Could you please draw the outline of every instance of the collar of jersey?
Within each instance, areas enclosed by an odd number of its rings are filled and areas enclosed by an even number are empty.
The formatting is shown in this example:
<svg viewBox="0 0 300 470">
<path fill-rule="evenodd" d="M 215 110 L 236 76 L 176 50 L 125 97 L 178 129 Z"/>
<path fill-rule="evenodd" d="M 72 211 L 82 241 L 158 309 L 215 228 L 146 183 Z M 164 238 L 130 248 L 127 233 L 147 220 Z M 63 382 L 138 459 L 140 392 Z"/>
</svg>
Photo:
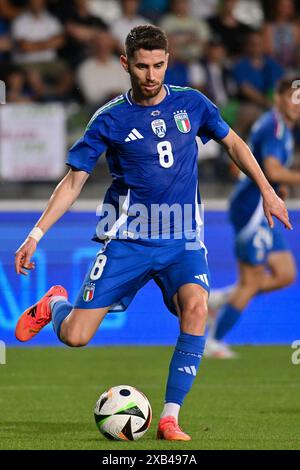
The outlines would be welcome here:
<svg viewBox="0 0 300 470">
<path fill-rule="evenodd" d="M 131 97 L 131 90 L 133 89 L 129 89 L 125 95 L 125 97 L 128 102 L 131 106 L 137 106 L 143 108 L 156 108 L 160 106 L 165 103 L 165 102 L 171 94 L 170 89 L 165 83 L 164 85 L 163 85 L 166 91 L 166 95 L 161 102 L 155 105 L 150 105 L 148 106 L 139 104 L 134 102 Z"/>
</svg>

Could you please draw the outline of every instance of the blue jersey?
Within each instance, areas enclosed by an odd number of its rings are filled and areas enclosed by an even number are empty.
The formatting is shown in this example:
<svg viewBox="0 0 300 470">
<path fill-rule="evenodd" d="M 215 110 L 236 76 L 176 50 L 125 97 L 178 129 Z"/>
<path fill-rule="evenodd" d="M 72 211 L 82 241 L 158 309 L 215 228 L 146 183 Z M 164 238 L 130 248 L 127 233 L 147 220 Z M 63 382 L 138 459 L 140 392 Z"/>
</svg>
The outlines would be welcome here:
<svg viewBox="0 0 300 470">
<path fill-rule="evenodd" d="M 292 164 L 293 158 L 294 141 L 292 133 L 277 110 L 273 109 L 262 116 L 254 125 L 250 134 L 249 145 L 259 165 L 263 169 L 265 159 L 271 156 L 277 159 L 283 166 L 288 167 Z M 243 177 L 236 187 L 230 202 L 230 219 L 238 233 L 248 223 L 251 218 L 263 217 L 263 211 L 260 191 L 255 183 L 249 177 Z M 277 185 L 274 185 L 274 189 L 277 190 Z M 254 215 L 256 210 L 257 216 Z"/>
<path fill-rule="evenodd" d="M 98 241 L 106 237 L 117 238 L 128 234 L 130 239 L 130 223 L 135 221 L 138 215 L 148 230 L 153 218 L 152 210 L 164 204 L 170 207 L 176 205 L 184 211 L 185 204 L 192 209 L 192 231 L 197 232 L 197 227 L 202 223 L 199 211 L 200 196 L 198 190 L 198 180 L 197 163 L 198 149 L 196 141 L 198 135 L 204 144 L 211 139 L 221 140 L 229 133 L 229 127 L 221 117 L 217 107 L 201 93 L 190 88 L 164 85 L 166 90 L 166 96 L 159 104 L 151 106 L 143 106 L 133 102 L 129 92 L 116 98 L 100 108 L 92 118 L 83 137 L 73 145 L 68 154 L 67 164 L 74 168 L 91 173 L 100 155 L 105 151 L 107 161 L 113 182 L 105 194 L 103 210 L 101 214 L 94 239 Z M 106 216 L 105 209 L 112 206 L 116 210 L 116 222 L 103 224 Z M 156 237 L 161 237 L 164 229 L 160 222 L 154 230 Z M 174 217 L 170 217 L 171 235 L 179 230 L 175 226 Z"/>
</svg>

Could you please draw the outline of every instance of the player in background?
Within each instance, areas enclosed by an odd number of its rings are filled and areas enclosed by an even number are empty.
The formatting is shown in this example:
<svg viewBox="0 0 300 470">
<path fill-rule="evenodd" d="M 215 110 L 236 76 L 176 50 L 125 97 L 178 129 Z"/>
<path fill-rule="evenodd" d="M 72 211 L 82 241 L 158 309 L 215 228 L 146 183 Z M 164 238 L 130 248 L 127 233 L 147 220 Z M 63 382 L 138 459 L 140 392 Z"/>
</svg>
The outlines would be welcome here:
<svg viewBox="0 0 300 470">
<path fill-rule="evenodd" d="M 168 48 L 166 34 L 157 27 L 147 25 L 134 28 L 126 37 L 126 56 L 121 56 L 121 64 L 130 77 L 132 89 L 101 107 L 92 118 L 83 137 L 70 150 L 67 159 L 70 170 L 56 188 L 42 216 L 16 253 L 15 264 L 17 274 L 25 274 L 35 266 L 31 260 L 40 239 L 71 206 L 77 198 L 101 154 L 105 151 L 113 181 L 105 196 L 105 207 L 116 209 L 116 222 L 103 225 L 104 213 L 100 216 L 94 239 L 103 245 L 86 277 L 74 305 L 69 304 L 66 290 L 60 286 L 53 286 L 43 298 L 21 315 L 16 327 L 16 337 L 21 341 L 28 341 L 51 321 L 58 338 L 69 347 L 85 346 L 94 335 L 108 311 L 115 306 L 128 307 L 137 291 L 152 278 L 160 286 L 166 307 L 179 318 L 180 332 L 170 364 L 164 405 L 156 437 L 167 440 L 191 440 L 190 436 L 182 431 L 178 424 L 179 410 L 196 377 L 205 346 L 205 331 L 209 285 L 209 275 L 205 247 L 199 236 L 200 225 L 197 159 L 198 150 L 196 142 L 197 135 L 205 142 L 214 139 L 222 143 L 235 163 L 256 182 L 261 191 L 265 215 L 272 227 L 274 214 L 286 227 L 291 228 L 286 207 L 268 182 L 248 147 L 222 119 L 216 106 L 201 93 L 192 89 L 164 85 L 164 78 L 168 62 Z M 187 205 L 192 209 L 192 227 L 186 232 L 182 225 L 175 227 L 174 221 L 167 226 L 159 224 L 153 236 L 146 229 L 155 219 L 146 211 L 163 202 L 169 208 L 176 204 L 181 208 Z M 144 212 L 144 231 L 139 234 L 133 228 L 136 217 L 136 203 Z M 187 249 L 187 241 L 193 240 L 193 250 Z M 170 228 L 169 240 L 163 237 Z"/>
<path fill-rule="evenodd" d="M 219 310 L 215 320 L 211 326 L 206 344 L 205 355 L 218 358 L 232 358 L 236 356 L 235 352 L 222 342 L 223 338 L 234 326 L 239 320 L 244 310 L 253 297 L 262 292 L 270 292 L 288 286 L 295 280 L 296 270 L 294 258 L 289 248 L 280 224 L 276 223 L 272 230 L 266 223 L 263 212 L 262 199 L 258 188 L 252 180 L 244 176 L 238 183 L 230 199 L 229 217 L 235 233 L 235 254 L 237 259 L 239 276 L 236 285 L 220 290 L 212 290 L 209 304 L 212 310 Z M 293 84 L 296 78 L 284 77 L 278 84 L 275 96 L 274 108 L 260 117 L 253 126 L 250 136 L 249 145 L 260 166 L 276 192 L 283 196 L 287 187 L 300 184 L 300 172 L 290 169 L 293 160 L 294 146 L 292 131 L 294 126 L 300 119 L 300 106 L 295 98 L 297 98 Z"/>
</svg>

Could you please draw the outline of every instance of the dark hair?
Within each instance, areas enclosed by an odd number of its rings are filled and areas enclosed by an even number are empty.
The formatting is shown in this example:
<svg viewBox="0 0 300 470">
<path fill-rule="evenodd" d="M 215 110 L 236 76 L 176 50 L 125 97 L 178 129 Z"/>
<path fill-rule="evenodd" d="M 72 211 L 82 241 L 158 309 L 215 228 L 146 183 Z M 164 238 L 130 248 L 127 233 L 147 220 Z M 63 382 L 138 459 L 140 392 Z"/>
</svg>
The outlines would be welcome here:
<svg viewBox="0 0 300 470">
<path fill-rule="evenodd" d="M 164 31 L 156 26 L 150 25 L 140 25 L 132 29 L 127 36 L 125 43 L 126 50 L 126 54 L 128 58 L 132 58 L 137 50 L 142 49 L 148 50 L 150 51 L 159 49 L 160 50 L 168 51 L 168 40 L 166 35 Z"/>
<path fill-rule="evenodd" d="M 299 81 L 300 77 L 293 76 L 289 75 L 288 75 L 286 76 L 285 76 L 281 79 L 278 82 L 276 86 L 276 93 L 280 95 L 284 94 L 285 93 L 289 90 L 291 90 L 296 87 L 293 87 L 294 82 L 297 80 Z"/>
</svg>

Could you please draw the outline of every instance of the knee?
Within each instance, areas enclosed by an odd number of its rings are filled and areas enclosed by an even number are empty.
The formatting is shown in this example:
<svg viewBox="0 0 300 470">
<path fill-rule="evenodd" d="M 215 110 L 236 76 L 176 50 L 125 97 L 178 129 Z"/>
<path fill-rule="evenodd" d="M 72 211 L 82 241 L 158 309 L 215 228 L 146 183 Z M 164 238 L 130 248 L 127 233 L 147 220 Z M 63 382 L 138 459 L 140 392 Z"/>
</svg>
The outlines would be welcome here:
<svg viewBox="0 0 300 470">
<path fill-rule="evenodd" d="M 208 312 L 207 302 L 203 299 L 199 298 L 196 299 L 192 299 L 187 302 L 182 311 L 182 319 L 183 319 L 191 324 L 201 324 L 205 322 L 207 318 Z"/>
<path fill-rule="evenodd" d="M 280 283 L 281 287 L 286 287 L 294 283 L 294 282 L 296 278 L 296 269 L 291 269 L 293 270 L 290 270 L 281 274 L 279 278 Z"/>
<path fill-rule="evenodd" d="M 89 340 L 84 334 L 84 333 L 76 328 L 69 328 L 64 334 L 62 338 L 65 344 L 71 347 L 81 347 L 86 346 Z"/>
</svg>

